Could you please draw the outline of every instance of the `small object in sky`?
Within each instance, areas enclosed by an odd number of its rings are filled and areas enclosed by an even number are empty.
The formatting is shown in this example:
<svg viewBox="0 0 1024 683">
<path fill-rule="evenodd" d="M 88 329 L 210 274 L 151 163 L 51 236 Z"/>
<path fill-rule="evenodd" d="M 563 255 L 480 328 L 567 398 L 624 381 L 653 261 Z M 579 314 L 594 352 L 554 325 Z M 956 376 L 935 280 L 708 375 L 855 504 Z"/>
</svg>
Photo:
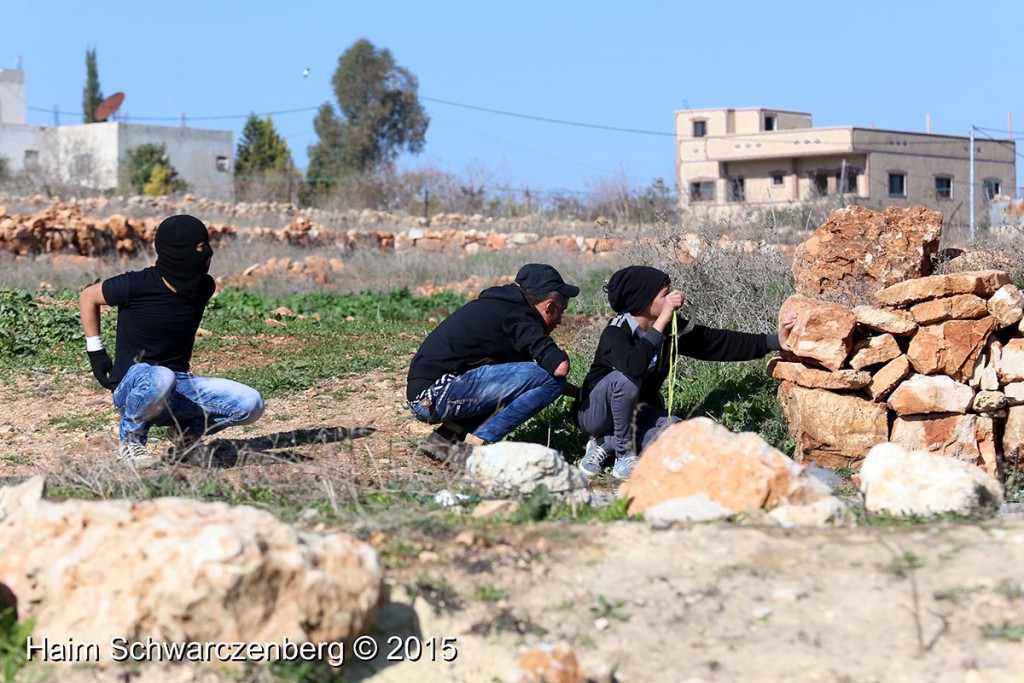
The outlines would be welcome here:
<svg viewBox="0 0 1024 683">
<path fill-rule="evenodd" d="M 303 77 L 306 78 L 310 75 L 310 70 L 307 66 L 307 68 L 303 69 L 302 74 Z"/>
</svg>

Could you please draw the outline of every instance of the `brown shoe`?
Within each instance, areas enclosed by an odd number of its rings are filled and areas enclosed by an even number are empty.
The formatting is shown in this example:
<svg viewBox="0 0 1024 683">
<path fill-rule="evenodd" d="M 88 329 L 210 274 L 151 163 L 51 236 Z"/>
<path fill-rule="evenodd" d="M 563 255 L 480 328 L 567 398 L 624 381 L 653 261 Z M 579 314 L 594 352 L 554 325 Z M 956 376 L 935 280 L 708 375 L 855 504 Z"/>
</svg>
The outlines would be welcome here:
<svg viewBox="0 0 1024 683">
<path fill-rule="evenodd" d="M 453 470 L 460 470 L 465 469 L 468 458 L 473 453 L 474 447 L 459 440 L 447 438 L 436 430 L 418 444 L 419 450 L 433 460 Z"/>
</svg>

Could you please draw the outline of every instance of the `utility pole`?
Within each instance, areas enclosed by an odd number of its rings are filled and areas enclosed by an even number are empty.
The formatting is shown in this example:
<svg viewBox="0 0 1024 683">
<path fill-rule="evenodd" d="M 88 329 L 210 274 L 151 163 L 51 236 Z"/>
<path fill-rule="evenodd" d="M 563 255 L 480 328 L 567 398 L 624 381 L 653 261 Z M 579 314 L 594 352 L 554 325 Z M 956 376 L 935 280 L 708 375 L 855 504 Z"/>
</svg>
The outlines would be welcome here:
<svg viewBox="0 0 1024 683">
<path fill-rule="evenodd" d="M 845 158 L 843 158 L 841 164 L 841 169 L 839 182 L 840 186 L 839 187 L 840 203 L 845 205 L 844 195 L 846 187 L 846 168 L 847 162 Z"/>
<path fill-rule="evenodd" d="M 972 123 L 970 130 L 970 165 L 969 180 L 970 190 L 969 194 L 970 210 L 970 240 L 973 245 L 975 237 L 975 128 Z"/>
</svg>

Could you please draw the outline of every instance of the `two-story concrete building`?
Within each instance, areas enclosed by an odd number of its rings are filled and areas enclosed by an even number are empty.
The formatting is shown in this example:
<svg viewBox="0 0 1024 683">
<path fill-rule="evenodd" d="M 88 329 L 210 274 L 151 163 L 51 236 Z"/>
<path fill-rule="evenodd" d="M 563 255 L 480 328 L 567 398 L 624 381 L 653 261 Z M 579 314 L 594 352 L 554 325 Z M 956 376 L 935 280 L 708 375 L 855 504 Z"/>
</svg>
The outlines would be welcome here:
<svg viewBox="0 0 1024 683">
<path fill-rule="evenodd" d="M 234 196 L 233 155 L 233 131 L 135 124 L 120 121 L 60 126 L 38 126 L 26 124 L 26 109 L 24 73 L 21 69 L 0 69 L 0 156 L 6 158 L 9 174 L 25 173 L 92 190 L 115 191 L 119 186 L 129 150 L 143 144 L 164 144 L 168 160 L 194 194 L 212 199 L 232 200 Z"/>
<path fill-rule="evenodd" d="M 852 127 L 813 128 L 809 113 L 760 108 L 683 110 L 676 112 L 676 159 L 682 209 L 708 209 L 715 213 L 764 208 L 840 194 L 844 201 L 873 207 L 922 205 L 943 211 L 948 220 L 967 221 L 969 212 L 970 176 L 970 137 Z M 975 203 L 979 216 L 994 197 L 1013 194 L 1016 186 L 1014 141 L 975 138 Z"/>
</svg>

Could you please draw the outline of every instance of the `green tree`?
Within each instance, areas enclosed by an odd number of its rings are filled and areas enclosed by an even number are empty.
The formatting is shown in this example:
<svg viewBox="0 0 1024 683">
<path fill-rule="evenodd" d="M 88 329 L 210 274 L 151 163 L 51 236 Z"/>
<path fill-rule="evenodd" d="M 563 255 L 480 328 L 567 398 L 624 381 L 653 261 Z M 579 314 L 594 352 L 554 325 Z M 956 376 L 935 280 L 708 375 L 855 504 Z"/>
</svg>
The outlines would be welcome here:
<svg viewBox="0 0 1024 683">
<path fill-rule="evenodd" d="M 286 141 L 278 133 L 269 115 L 263 120 L 253 112 L 247 120 L 242 132 L 241 138 L 236 148 L 235 175 L 243 177 L 261 173 L 266 174 L 287 175 L 293 167 L 292 157 Z"/>
<path fill-rule="evenodd" d="M 165 145 L 147 143 L 127 150 L 127 181 L 132 191 L 137 194 L 160 195 L 186 191 L 187 187 L 186 183 L 178 177 L 178 173 L 167 157 Z"/>
<path fill-rule="evenodd" d="M 103 100 L 103 96 L 100 88 L 95 47 L 86 51 L 86 60 L 87 78 L 85 86 L 83 90 L 83 99 L 82 103 L 83 111 L 83 123 L 96 123 L 95 114 L 96 109 Z"/>
<path fill-rule="evenodd" d="M 378 49 L 366 39 L 359 39 L 344 52 L 332 77 L 332 84 L 337 101 L 338 113 L 329 102 L 321 106 L 314 120 L 314 127 L 319 137 L 318 142 L 309 148 L 310 162 L 306 177 L 312 182 L 323 187 L 333 178 L 344 177 L 351 173 L 364 174 L 370 173 L 391 162 L 404 150 L 417 154 L 423 150 L 429 119 L 418 99 L 418 80 L 409 70 L 396 64 L 389 49 Z"/>
</svg>

